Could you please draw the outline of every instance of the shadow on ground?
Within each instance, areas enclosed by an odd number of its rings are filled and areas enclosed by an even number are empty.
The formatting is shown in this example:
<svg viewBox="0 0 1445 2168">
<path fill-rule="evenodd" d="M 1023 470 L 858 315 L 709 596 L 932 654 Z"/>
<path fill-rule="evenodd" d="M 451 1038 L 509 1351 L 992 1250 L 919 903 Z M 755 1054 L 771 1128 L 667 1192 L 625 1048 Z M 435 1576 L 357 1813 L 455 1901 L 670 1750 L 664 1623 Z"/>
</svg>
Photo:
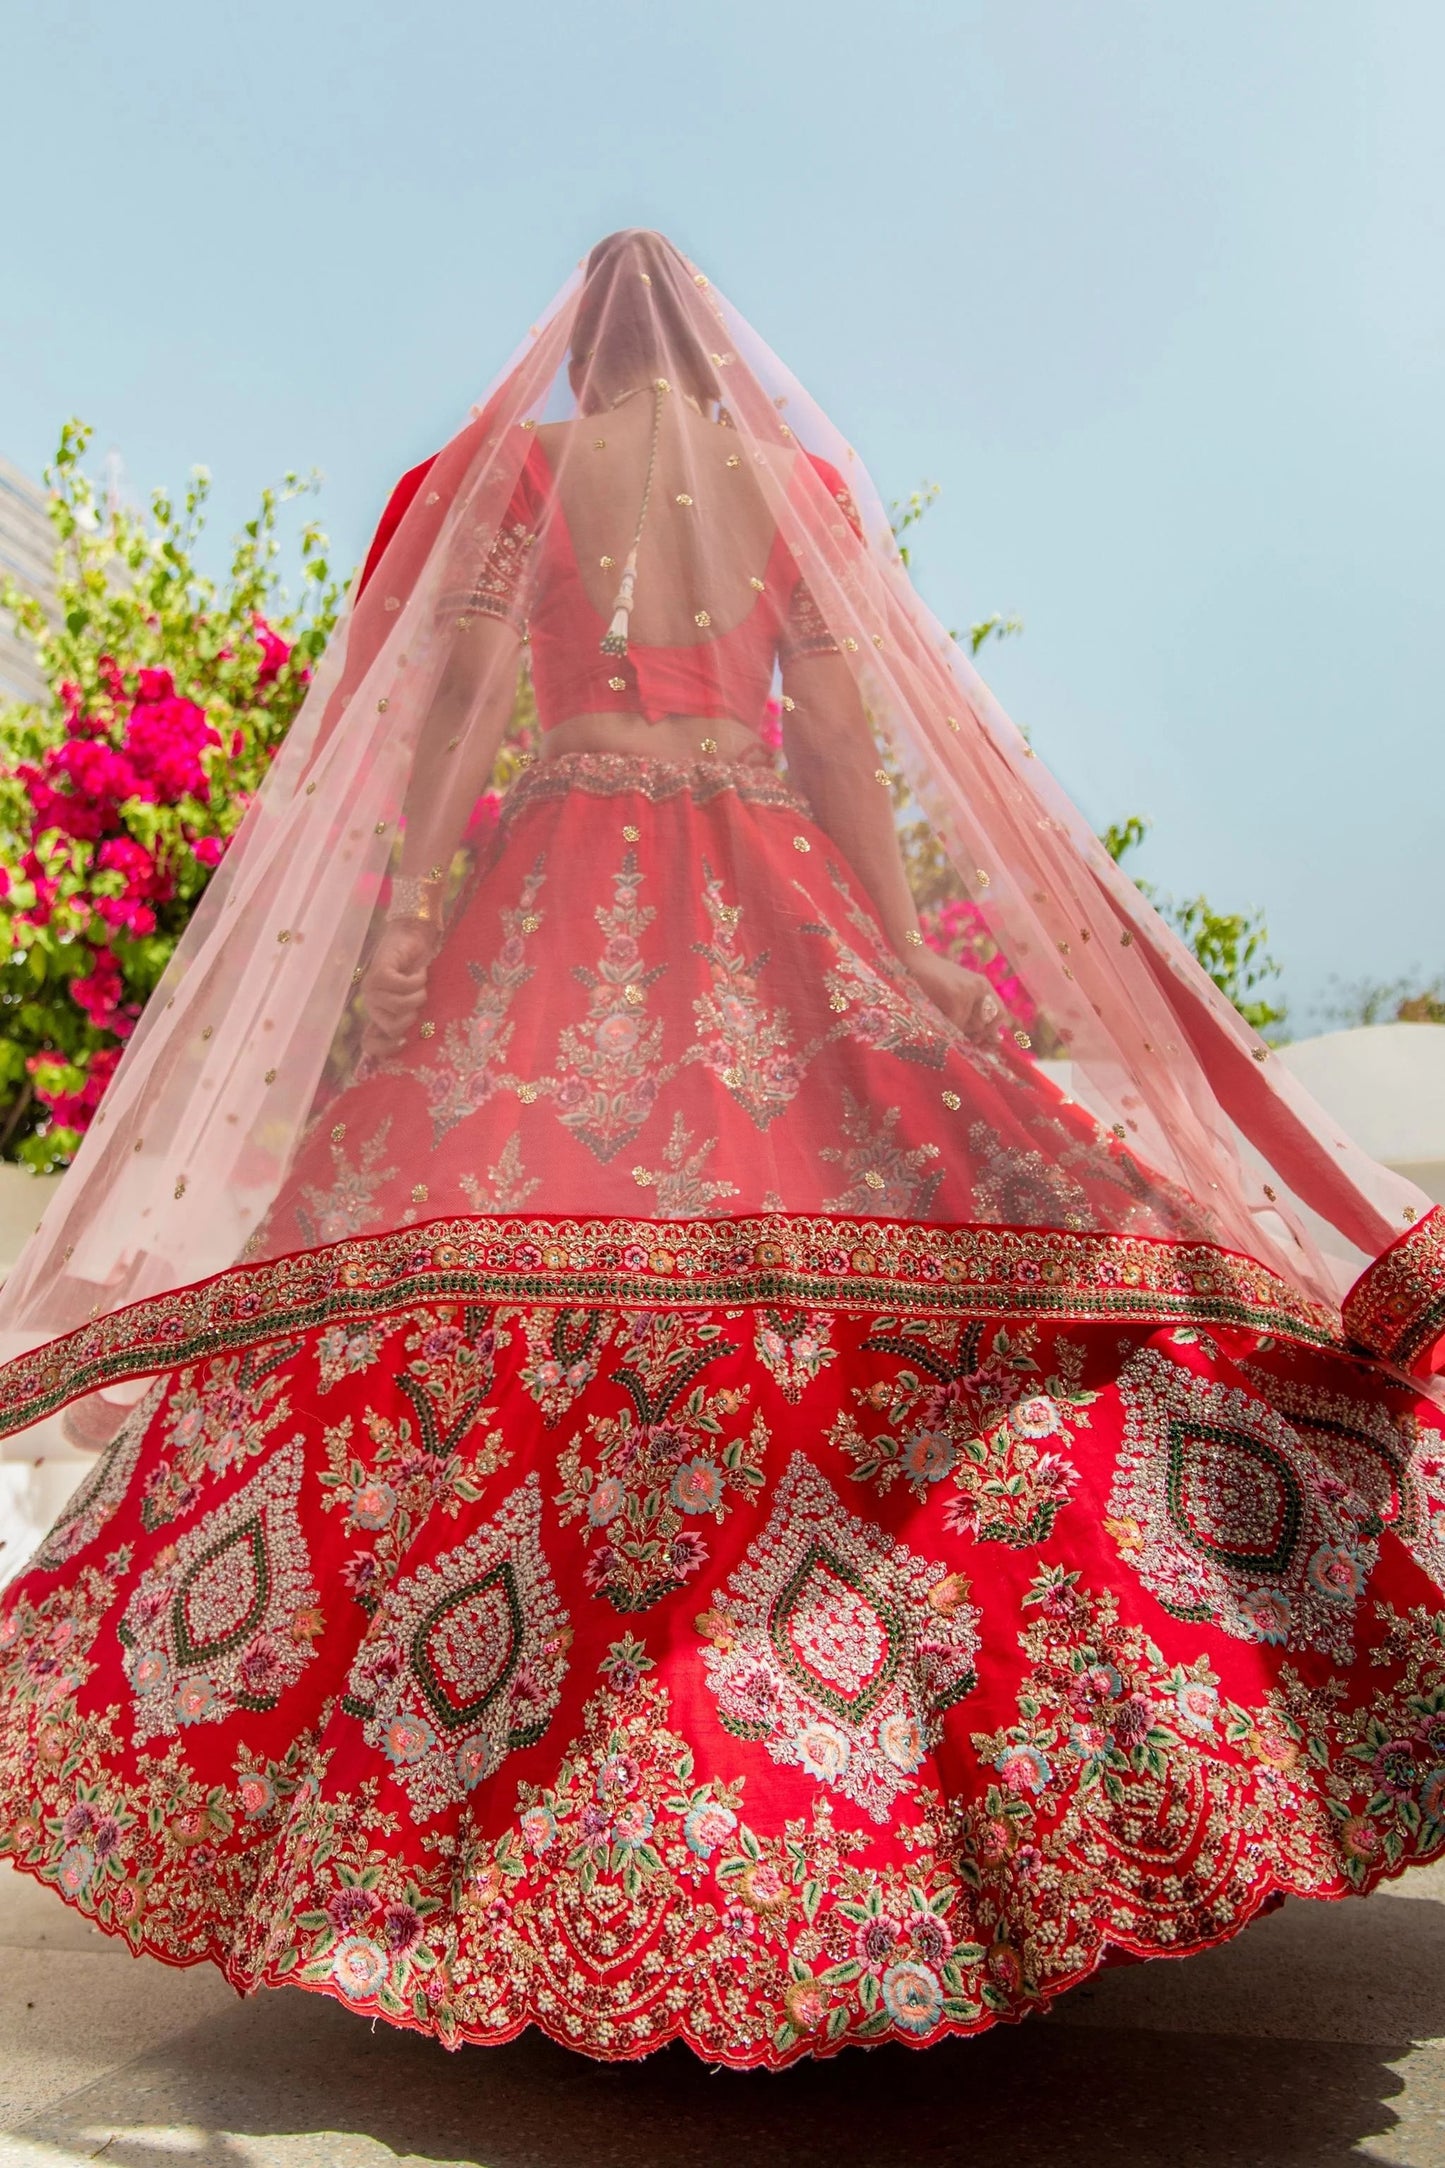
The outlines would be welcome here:
<svg viewBox="0 0 1445 2168">
<path fill-rule="evenodd" d="M 1328 2168 L 1361 2160 L 1417 2168 L 1445 2162 L 1445 1907 L 1429 1898 L 1382 1896 L 1362 1904 L 1288 1907 L 1227 1948 L 1187 1962 L 1112 1971 L 1067 2001 L 1056 2016 L 917 2054 L 891 2047 L 771 2076 L 712 2073 L 679 2048 L 639 2065 L 597 2066 L 530 2035 L 507 2048 L 447 2054 L 427 2041 L 369 2026 L 326 1999 L 281 1991 L 238 2004 L 208 1975 L 175 1975 L 62 1937 L 110 2016 L 130 1997 L 143 2015 L 150 1984 L 178 1998 L 176 2030 L 21 2116 L 0 2116 L 2 2168 L 102 2159 L 112 2168 L 174 2168 L 178 2160 L 231 2168 L 378 2168 L 397 2161 L 435 2168 L 757 2168 L 912 2168 L 936 2160 L 1031 2168 L 1125 2159 L 1135 2168 L 1229 2168 L 1274 2162 Z M 66 1948 L 39 1953 L 27 1937 L 28 1953 L 63 1968 Z M 7 2024 L 0 2045 L 5 2062 L 20 2043 Z M 85 2028 L 84 2006 L 57 2021 Z"/>
</svg>

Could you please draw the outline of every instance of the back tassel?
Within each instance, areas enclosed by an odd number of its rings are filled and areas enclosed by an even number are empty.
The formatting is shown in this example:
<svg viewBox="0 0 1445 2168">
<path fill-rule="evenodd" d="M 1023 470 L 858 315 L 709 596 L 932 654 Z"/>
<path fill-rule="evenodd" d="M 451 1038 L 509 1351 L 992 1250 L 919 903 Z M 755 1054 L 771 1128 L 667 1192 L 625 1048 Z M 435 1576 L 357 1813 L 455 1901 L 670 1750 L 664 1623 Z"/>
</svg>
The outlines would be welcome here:
<svg viewBox="0 0 1445 2168">
<path fill-rule="evenodd" d="M 629 644 L 629 621 L 634 599 L 637 554 L 635 544 L 626 557 L 609 627 L 600 644 L 602 652 L 610 656 L 621 658 L 627 656 Z"/>
<path fill-rule="evenodd" d="M 653 384 L 654 404 L 650 447 L 644 486 L 633 541 L 626 556 L 609 627 L 600 644 L 601 651 L 611 657 L 624 658 L 629 651 L 629 623 L 634 601 L 638 550 L 650 500 L 657 455 L 663 396 L 669 388 L 665 379 L 658 378 Z"/>
</svg>

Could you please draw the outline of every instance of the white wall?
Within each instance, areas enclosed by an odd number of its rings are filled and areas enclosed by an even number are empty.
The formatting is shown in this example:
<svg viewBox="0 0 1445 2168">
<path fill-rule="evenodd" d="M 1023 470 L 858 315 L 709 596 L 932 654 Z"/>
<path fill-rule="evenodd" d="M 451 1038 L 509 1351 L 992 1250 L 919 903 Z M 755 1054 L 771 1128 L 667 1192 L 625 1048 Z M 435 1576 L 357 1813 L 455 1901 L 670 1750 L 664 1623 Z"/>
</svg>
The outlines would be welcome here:
<svg viewBox="0 0 1445 2168">
<path fill-rule="evenodd" d="M 1436 1202 L 1445 1203 L 1445 1026 L 1416 1023 L 1395 1023 L 1335 1031 L 1280 1048 L 1278 1057 L 1368 1154 L 1415 1182 Z"/>
</svg>

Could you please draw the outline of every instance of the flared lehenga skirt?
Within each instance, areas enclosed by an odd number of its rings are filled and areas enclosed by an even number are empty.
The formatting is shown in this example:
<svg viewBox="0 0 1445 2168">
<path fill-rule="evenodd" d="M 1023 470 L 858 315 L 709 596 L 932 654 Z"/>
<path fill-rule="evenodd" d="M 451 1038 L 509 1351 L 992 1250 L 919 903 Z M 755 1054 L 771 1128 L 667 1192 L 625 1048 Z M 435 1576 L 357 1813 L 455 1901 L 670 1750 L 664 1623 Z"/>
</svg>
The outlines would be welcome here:
<svg viewBox="0 0 1445 2168">
<path fill-rule="evenodd" d="M 1445 1440 L 1439 1410 L 1261 1267 L 1200 1237 L 1187 1209 L 1032 1070 L 1017 1047 L 967 1048 L 910 989 L 828 839 L 768 772 L 585 757 L 532 771 L 431 975 L 426 1012 L 395 1057 L 342 1089 L 315 1124 L 266 1232 L 272 1256 L 89 1327 L 10 1369 L 30 1413 L 106 1378 L 165 1369 L 0 1608 L 0 1850 L 135 1946 L 174 1963 L 213 1959 L 240 1988 L 291 1982 L 451 2042 L 505 2040 L 529 2023 L 597 2056 L 635 2056 L 679 2036 L 714 2061 L 771 2066 L 860 2039 L 925 2042 L 1035 2010 L 1111 1954 L 1183 1953 L 1228 1937 L 1281 1891 L 1338 1897 L 1445 1846 Z M 750 905 L 766 896 L 767 952 L 752 943 Z"/>
</svg>

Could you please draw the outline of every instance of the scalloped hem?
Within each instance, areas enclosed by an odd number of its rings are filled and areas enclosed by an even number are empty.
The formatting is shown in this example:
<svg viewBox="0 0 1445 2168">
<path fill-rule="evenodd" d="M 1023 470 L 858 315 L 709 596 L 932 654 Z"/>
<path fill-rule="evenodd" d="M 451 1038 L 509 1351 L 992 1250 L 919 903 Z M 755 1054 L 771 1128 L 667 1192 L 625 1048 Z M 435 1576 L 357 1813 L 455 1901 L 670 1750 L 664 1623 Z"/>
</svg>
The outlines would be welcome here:
<svg viewBox="0 0 1445 2168">
<path fill-rule="evenodd" d="M 374 1998 L 359 2001 L 347 1995 L 334 1980 L 306 1979 L 272 1969 L 252 1974 L 218 1949 L 183 1957 L 130 1937 L 121 1923 L 106 1922 L 44 1874 L 38 1865 L 3 1851 L 0 1855 L 16 1871 L 49 1890 L 108 1937 L 125 1942 L 131 1956 L 147 1956 L 177 1971 L 213 1965 L 241 2000 L 266 1990 L 294 1990 L 322 1996 L 364 2020 L 426 2037 L 454 2053 L 465 2047 L 505 2047 L 532 2028 L 555 2045 L 604 2063 L 638 2062 L 679 2043 L 711 2067 L 740 2072 L 785 2070 L 803 2060 L 826 2060 L 850 2047 L 866 2049 L 892 2044 L 914 2049 L 934 2047 L 949 2039 L 979 2037 L 1000 2024 L 1016 2024 L 1047 2015 L 1065 1995 L 1117 1965 L 1186 1959 L 1226 1945 L 1290 1897 L 1312 1902 L 1335 1902 L 1372 1896 L 1380 1886 L 1442 1857 L 1444 1842 L 1423 1856 L 1379 1866 L 1362 1885 L 1312 1891 L 1290 1887 L 1271 1879 L 1219 1934 L 1176 1946 L 1147 1948 L 1105 1937 L 1088 1963 L 1015 2005 L 984 2009 L 975 2020 L 944 2019 L 925 2033 L 895 2024 L 865 2036 L 853 2027 L 830 2039 L 803 2034 L 786 2051 L 774 2052 L 768 2042 L 734 2049 L 697 2030 L 683 2013 L 675 2023 L 632 2046 L 607 2047 L 583 2040 L 531 2004 L 497 2029 L 460 2025 L 451 2030 L 382 2008 Z"/>
</svg>

